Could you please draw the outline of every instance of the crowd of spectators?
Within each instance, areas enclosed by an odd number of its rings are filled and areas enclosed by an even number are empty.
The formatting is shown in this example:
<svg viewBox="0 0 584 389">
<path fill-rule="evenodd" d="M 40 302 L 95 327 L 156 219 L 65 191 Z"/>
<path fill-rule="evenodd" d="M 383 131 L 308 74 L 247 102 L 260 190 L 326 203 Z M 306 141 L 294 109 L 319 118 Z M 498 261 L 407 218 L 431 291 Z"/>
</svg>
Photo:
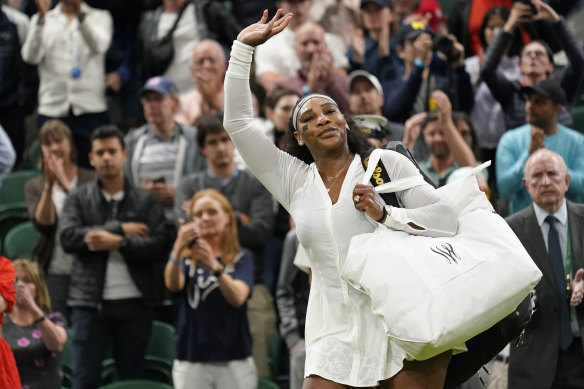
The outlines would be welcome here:
<svg viewBox="0 0 584 389">
<path fill-rule="evenodd" d="M 270 337 L 277 328 L 290 353 L 290 388 L 301 388 L 304 358 L 303 327 L 310 277 L 293 265 L 303 252 L 297 241 L 292 218 L 246 168 L 222 125 L 224 98 L 223 83 L 231 45 L 241 28 L 259 19 L 264 9 L 294 13 L 288 28 L 254 51 L 254 117 L 277 146 L 285 150 L 290 116 L 297 100 L 307 93 L 329 94 L 344 112 L 351 114 L 374 148 L 399 140 L 410 149 L 425 174 L 439 187 L 453 181 L 465 169 L 492 159 L 493 165 L 476 177 L 498 212 L 507 217 L 530 207 L 535 198 L 525 180 L 525 163 L 542 148 L 558 153 L 570 181 L 564 191 L 570 202 L 584 201 L 584 122 L 573 119 L 572 110 L 584 105 L 584 45 L 574 29 L 582 26 L 584 1 L 534 0 L 364 0 L 142 0 L 129 3 L 113 0 L 4 0 L 0 10 L 0 182 L 13 170 L 38 168 L 43 173 L 26 184 L 26 206 L 39 236 L 31 257 L 38 269 L 25 261 L 15 263 L 17 279 L 44 271 L 50 301 L 17 297 L 14 311 L 5 321 L 8 333 L 37 325 L 49 350 L 60 350 L 66 338 L 61 327 L 69 326 L 75 360 L 73 380 L 75 388 L 97 388 L 100 365 L 108 339 L 113 339 L 118 379 L 139 377 L 152 318 L 176 324 L 179 348 L 174 374 L 178 384 L 210 374 L 211 380 L 224 375 L 223 369 L 209 373 L 207 362 L 239 360 L 244 364 L 233 368 L 234 384 L 271 376 L 267 353 Z M 208 236 L 211 243 L 192 250 L 205 253 L 204 271 L 182 261 L 189 231 L 200 232 L 200 216 L 194 216 L 201 196 L 230 221 Z M 207 310 L 234 324 L 215 328 L 201 313 Z M 206 336 L 224 339 L 214 352 L 191 349 L 213 347 L 200 339 Z M 225 249 L 222 235 L 237 236 L 240 244 Z M 205 301 L 213 283 L 221 292 Z M 50 320 L 37 321 L 54 310 Z M 228 328 L 232 343 L 225 347 Z M 449 5 L 447 16 L 440 5 Z"/>
</svg>

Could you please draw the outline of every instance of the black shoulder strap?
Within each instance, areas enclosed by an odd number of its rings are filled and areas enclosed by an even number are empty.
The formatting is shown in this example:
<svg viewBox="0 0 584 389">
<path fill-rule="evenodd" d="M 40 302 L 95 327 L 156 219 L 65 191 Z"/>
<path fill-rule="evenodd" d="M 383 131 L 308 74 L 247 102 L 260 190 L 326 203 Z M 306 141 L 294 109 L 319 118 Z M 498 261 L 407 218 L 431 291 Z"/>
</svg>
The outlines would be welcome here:
<svg viewBox="0 0 584 389">
<path fill-rule="evenodd" d="M 392 141 L 387 144 L 385 149 L 397 152 L 408 158 L 418 170 L 426 182 L 436 188 L 435 184 L 431 180 L 420 168 L 417 162 L 407 147 L 401 141 Z M 380 160 L 370 180 L 371 184 L 375 187 L 391 181 L 386 169 L 382 162 Z M 402 206 L 395 193 L 380 193 L 381 196 L 386 203 L 388 205 L 401 208 Z M 362 156 L 362 164 L 365 170 L 367 170 L 370 155 L 374 149 L 369 149 Z"/>
</svg>

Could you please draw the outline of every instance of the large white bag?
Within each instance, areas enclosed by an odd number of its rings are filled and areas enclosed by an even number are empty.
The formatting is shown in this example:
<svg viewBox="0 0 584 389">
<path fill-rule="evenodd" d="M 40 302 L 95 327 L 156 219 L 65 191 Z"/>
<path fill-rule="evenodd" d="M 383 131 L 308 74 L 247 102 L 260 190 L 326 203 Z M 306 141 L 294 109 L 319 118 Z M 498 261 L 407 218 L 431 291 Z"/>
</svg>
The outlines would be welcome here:
<svg viewBox="0 0 584 389">
<path fill-rule="evenodd" d="M 353 237 L 341 276 L 356 288 L 370 295 L 374 313 L 382 319 L 387 334 L 414 359 L 424 360 L 450 349 L 459 347 L 467 340 L 489 328 L 513 311 L 543 276 L 505 220 L 496 214 L 486 197 L 479 189 L 474 174 L 438 189 L 459 214 L 457 234 L 453 237 L 424 237 L 393 230 L 381 225 L 374 232 Z M 382 192 L 396 191 L 423 184 L 422 180 L 399 180 L 377 187 Z M 377 150 L 371 155 L 364 183 L 367 183 L 379 159 Z"/>
</svg>

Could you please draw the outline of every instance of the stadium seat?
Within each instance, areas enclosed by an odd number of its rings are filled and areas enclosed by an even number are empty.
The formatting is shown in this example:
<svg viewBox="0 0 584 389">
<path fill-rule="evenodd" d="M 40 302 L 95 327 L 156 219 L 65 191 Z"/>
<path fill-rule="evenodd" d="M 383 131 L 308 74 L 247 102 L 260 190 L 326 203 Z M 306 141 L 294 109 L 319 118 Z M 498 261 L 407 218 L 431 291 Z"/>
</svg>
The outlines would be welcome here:
<svg viewBox="0 0 584 389">
<path fill-rule="evenodd" d="M 279 389 L 279 386 L 274 382 L 270 380 L 266 379 L 260 378 L 258 382 L 258 389 Z"/>
<path fill-rule="evenodd" d="M 16 202 L 21 202 L 25 201 L 24 190 L 25 185 L 28 180 L 41 174 L 41 172 L 36 170 L 20 170 L 12 173 L 5 177 L 0 192 L 0 204 L 6 204 Z"/>
<path fill-rule="evenodd" d="M 30 258 L 33 249 L 38 238 L 38 233 L 30 221 L 27 221 L 14 227 L 7 233 L 3 243 L 3 251 L 5 256 L 13 260 L 20 257 Z"/>
<path fill-rule="evenodd" d="M 584 133 L 584 106 L 577 106 L 572 108 L 573 128 L 574 129 L 582 133 Z"/>
<path fill-rule="evenodd" d="M 113 383 L 100 387 L 100 389 L 173 389 L 173 387 L 169 385 L 162 383 L 153 381 L 145 380 L 127 380 L 125 381 L 121 381 Z"/>
<path fill-rule="evenodd" d="M 29 219 L 25 203 L 23 202 L 16 203 L 12 203 L 0 206 L 0 254 L 4 254 L 3 247 L 3 242 L 7 233 L 15 226 L 24 222 L 29 221 Z"/>
</svg>

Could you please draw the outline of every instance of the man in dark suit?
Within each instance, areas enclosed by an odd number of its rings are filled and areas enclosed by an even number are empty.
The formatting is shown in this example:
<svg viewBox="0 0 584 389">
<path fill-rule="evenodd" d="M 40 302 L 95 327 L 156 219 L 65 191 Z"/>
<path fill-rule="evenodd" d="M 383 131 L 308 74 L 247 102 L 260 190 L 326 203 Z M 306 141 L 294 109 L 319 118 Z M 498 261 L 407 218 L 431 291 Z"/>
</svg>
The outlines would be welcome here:
<svg viewBox="0 0 584 389">
<path fill-rule="evenodd" d="M 507 221 L 544 275 L 535 289 L 535 311 L 522 344 L 518 347 L 511 345 L 509 364 L 509 388 L 546 388 L 584 388 L 584 359 L 582 339 L 584 332 L 584 309 L 581 304 L 584 285 L 582 278 L 584 263 L 584 250 L 582 237 L 584 233 L 584 206 L 567 201 L 564 197 L 571 181 L 566 166 L 561 156 L 547 149 L 540 149 L 531 155 L 525 164 L 523 182 L 533 202 L 531 206 L 509 217 Z"/>
</svg>

